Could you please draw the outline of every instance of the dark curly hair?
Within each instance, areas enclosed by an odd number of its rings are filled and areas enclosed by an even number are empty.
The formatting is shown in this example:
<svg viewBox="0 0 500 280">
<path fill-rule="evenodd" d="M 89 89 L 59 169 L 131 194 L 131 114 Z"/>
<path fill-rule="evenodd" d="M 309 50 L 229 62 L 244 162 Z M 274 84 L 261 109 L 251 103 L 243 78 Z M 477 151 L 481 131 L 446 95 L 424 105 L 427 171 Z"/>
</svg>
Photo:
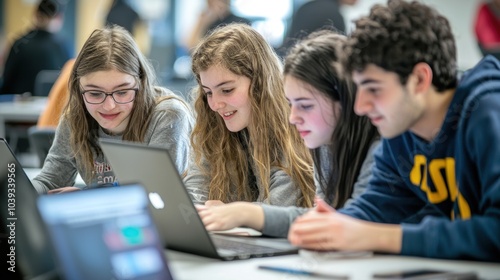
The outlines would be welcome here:
<svg viewBox="0 0 500 280">
<path fill-rule="evenodd" d="M 432 8 L 416 1 L 408 2 L 401 0 L 389 0 L 387 6 L 377 5 L 373 6 L 369 15 L 355 21 L 356 27 L 352 33 L 345 48 L 346 54 L 345 67 L 348 72 L 364 70 L 368 64 L 372 64 L 399 75 L 401 83 L 405 84 L 415 65 L 422 62 L 427 63 L 433 71 L 433 78 L 432 83 L 439 93 L 456 87 L 457 83 L 456 48 L 454 38 L 448 20 Z"/>
</svg>

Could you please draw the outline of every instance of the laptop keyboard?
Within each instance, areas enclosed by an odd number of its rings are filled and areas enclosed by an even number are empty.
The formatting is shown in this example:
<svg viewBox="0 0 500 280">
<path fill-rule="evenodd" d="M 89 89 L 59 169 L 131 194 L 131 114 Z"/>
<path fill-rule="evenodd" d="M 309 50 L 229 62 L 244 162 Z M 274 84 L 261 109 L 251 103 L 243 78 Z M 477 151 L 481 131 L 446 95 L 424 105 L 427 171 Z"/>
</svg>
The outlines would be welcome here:
<svg viewBox="0 0 500 280">
<path fill-rule="evenodd" d="M 280 251 L 278 248 L 259 245 L 245 242 L 226 238 L 222 237 L 224 236 L 211 235 L 213 241 L 217 249 L 221 249 L 225 251 L 229 251 L 233 252 L 237 254 L 253 254 L 251 255 L 259 254 L 257 255 L 270 254 L 275 253 Z"/>
</svg>

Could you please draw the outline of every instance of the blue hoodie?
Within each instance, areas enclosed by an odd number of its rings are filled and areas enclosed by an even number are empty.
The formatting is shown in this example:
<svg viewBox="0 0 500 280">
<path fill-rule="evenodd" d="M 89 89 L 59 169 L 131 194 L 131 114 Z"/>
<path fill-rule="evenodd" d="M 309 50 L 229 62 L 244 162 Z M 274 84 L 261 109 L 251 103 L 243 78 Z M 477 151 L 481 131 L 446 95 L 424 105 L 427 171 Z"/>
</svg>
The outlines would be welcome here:
<svg viewBox="0 0 500 280">
<path fill-rule="evenodd" d="M 383 223 L 402 224 L 403 234 L 401 254 L 426 257 L 457 259 L 469 259 L 489 261 L 500 261 L 500 62 L 490 56 L 483 59 L 477 66 L 465 73 L 457 88 L 440 131 L 436 138 L 428 142 L 408 131 L 398 137 L 383 140 L 381 147 L 376 152 L 372 179 L 366 192 L 347 208 L 340 210 L 342 213 L 365 220 Z"/>
</svg>

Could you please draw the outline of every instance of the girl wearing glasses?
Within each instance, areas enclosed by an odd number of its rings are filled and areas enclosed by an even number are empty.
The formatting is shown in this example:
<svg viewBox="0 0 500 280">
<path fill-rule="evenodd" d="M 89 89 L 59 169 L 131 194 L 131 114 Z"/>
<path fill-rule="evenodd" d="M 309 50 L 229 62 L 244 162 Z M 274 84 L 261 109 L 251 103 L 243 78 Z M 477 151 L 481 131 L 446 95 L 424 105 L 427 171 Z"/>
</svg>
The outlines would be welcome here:
<svg viewBox="0 0 500 280">
<path fill-rule="evenodd" d="M 69 79 L 70 98 L 58 127 L 53 144 L 45 161 L 41 173 L 32 181 L 39 193 L 55 193 L 78 190 L 73 185 L 78 172 L 87 185 L 102 184 L 113 184 L 116 180 L 112 168 L 106 160 L 98 143 L 98 138 L 106 138 L 143 143 L 163 147 L 168 149 L 180 173 L 186 170 L 189 147 L 189 135 L 194 121 L 188 105 L 181 99 L 168 90 L 155 86 L 155 77 L 154 70 L 140 51 L 130 34 L 124 29 L 118 26 L 95 30 L 87 40 L 77 58 Z"/>
<path fill-rule="evenodd" d="M 217 29 L 201 41 L 194 51 L 192 57 L 192 69 L 198 83 L 195 89 L 196 98 L 194 106 L 198 117 L 191 137 L 194 159 L 184 180 L 185 184 L 195 203 L 219 204 L 235 201 L 245 201 L 276 205 L 293 205 L 311 207 L 314 194 L 312 164 L 311 158 L 298 133 L 288 121 L 289 107 L 284 95 L 280 60 L 262 36 L 248 25 L 239 23 L 233 23 Z"/>
<path fill-rule="evenodd" d="M 345 41 L 345 37 L 328 30 L 315 32 L 292 48 L 286 58 L 284 68 L 284 82 L 285 94 L 291 108 L 289 120 L 300 133 L 306 146 L 311 149 L 315 168 L 316 192 L 319 197 L 323 198 L 335 208 L 340 208 L 348 204 L 365 190 L 370 176 L 373 159 L 372 151 L 380 143 L 378 132 L 366 117 L 360 117 L 355 114 L 353 109 L 355 97 L 353 83 L 342 79 L 340 62 L 342 45 Z M 280 207 L 269 205 L 259 205 L 241 202 L 235 202 L 223 206 L 209 207 L 199 207 L 198 211 L 205 225 L 208 230 L 223 230 L 239 226 L 246 226 L 256 229 L 269 236 L 286 237 L 290 226 L 294 219 L 310 209 L 305 208 L 291 207 Z"/>
</svg>

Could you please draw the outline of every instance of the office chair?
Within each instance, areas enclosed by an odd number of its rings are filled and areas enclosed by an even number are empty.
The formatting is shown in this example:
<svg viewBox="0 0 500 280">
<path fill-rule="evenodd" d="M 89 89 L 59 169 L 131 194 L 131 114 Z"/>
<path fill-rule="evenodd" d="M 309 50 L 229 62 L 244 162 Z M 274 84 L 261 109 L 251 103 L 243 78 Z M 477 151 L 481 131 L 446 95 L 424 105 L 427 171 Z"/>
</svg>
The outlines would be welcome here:
<svg viewBox="0 0 500 280">
<path fill-rule="evenodd" d="M 61 71 L 59 70 L 41 70 L 37 75 L 35 79 L 34 89 L 33 96 L 48 96 L 51 89 L 53 85 L 59 76 L 59 75 Z"/>
<path fill-rule="evenodd" d="M 39 167 L 42 167 L 46 157 L 52 145 L 53 140 L 54 140 L 56 128 L 38 128 L 37 126 L 33 126 L 28 129 L 28 133 L 30 144 L 33 148 L 37 155 L 39 159 Z"/>
</svg>

